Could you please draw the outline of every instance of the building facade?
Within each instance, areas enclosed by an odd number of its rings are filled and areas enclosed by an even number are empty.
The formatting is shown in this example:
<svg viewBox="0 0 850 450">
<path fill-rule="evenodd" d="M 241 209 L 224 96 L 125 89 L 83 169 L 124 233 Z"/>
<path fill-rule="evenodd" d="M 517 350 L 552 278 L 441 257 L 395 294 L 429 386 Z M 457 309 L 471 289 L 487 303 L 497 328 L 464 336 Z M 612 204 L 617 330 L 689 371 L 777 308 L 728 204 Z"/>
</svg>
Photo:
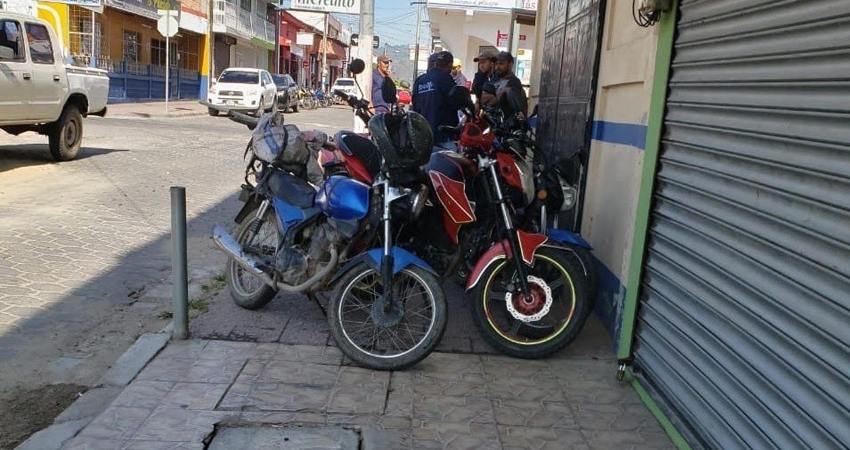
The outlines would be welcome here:
<svg viewBox="0 0 850 450">
<path fill-rule="evenodd" d="M 845 119 L 850 116 L 850 18 L 850 3 L 842 1 L 779 2 L 763 0 L 678 1 L 653 24 L 637 25 L 631 0 L 551 0 L 540 3 L 537 17 L 548 17 L 544 40 L 538 46 L 543 66 L 538 97 L 542 122 L 555 123 L 555 131 L 539 130 L 541 143 L 552 142 L 543 134 L 569 130 L 549 152 L 569 156 L 578 151 L 584 190 L 581 210 L 575 225 L 593 246 L 604 275 L 597 312 L 612 332 L 624 379 L 635 386 L 679 448 L 732 449 L 850 448 L 850 373 L 846 364 L 850 340 L 846 325 L 850 316 L 850 201 L 850 135 Z"/>
<path fill-rule="evenodd" d="M 320 89 L 322 81 L 322 66 L 323 52 L 327 52 L 328 88 L 332 85 L 334 81 L 344 73 L 343 69 L 347 61 L 347 53 L 350 37 L 350 31 L 337 19 L 332 15 L 321 13 L 302 11 L 290 11 L 290 14 L 309 27 L 309 31 L 313 34 L 311 45 L 305 47 L 304 61 L 307 62 L 303 80 L 304 85 Z M 323 35 L 327 16 L 327 47 L 323 48 Z"/>
<path fill-rule="evenodd" d="M 277 17 L 273 4 L 263 0 L 213 0 L 214 7 L 213 18 L 214 76 L 216 77 L 227 67 L 246 67 L 259 68 L 274 71 L 274 55 L 278 40 L 276 27 L 272 21 Z"/>
</svg>

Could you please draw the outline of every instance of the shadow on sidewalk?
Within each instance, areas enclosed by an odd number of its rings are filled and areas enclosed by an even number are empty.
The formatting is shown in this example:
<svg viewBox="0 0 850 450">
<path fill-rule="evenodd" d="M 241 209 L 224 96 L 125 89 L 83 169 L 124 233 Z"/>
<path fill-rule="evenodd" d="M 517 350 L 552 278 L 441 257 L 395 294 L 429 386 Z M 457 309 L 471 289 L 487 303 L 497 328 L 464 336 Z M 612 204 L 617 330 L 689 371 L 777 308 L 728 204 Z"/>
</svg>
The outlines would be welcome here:
<svg viewBox="0 0 850 450">
<path fill-rule="evenodd" d="M 0 146 L 0 172 L 6 171 L 18 168 L 39 165 L 52 164 L 57 163 L 51 156 L 48 144 L 22 144 L 20 145 L 8 145 Z M 115 152 L 126 152 L 130 150 L 116 149 L 111 149 L 83 146 L 74 160 L 80 160 L 108 154 Z M 47 140 L 46 135 L 43 139 Z"/>
</svg>

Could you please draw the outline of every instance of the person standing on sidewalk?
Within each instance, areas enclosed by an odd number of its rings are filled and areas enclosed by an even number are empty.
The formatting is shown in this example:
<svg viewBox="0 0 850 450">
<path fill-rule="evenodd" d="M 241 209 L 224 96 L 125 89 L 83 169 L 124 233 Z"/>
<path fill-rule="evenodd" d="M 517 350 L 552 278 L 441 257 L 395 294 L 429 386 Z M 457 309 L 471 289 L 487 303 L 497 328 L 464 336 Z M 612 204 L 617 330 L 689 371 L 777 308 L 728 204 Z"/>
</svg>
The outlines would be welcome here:
<svg viewBox="0 0 850 450">
<path fill-rule="evenodd" d="M 376 114 L 390 112 L 391 110 L 391 105 L 384 101 L 382 94 L 382 86 L 385 78 L 391 77 L 390 65 L 392 61 L 386 54 L 378 55 L 377 62 L 377 67 L 373 71 L 373 75 L 371 93 L 371 102 Z"/>
<path fill-rule="evenodd" d="M 527 99 L 524 89 L 520 80 L 514 75 L 514 59 L 511 53 L 502 51 L 496 55 L 495 67 L 496 85 L 497 96 L 500 97 L 505 94 L 508 90 L 514 90 Z M 523 116 L 527 116 L 527 111 L 522 111 Z"/>
<path fill-rule="evenodd" d="M 419 77 L 413 87 L 412 96 L 412 106 L 414 111 L 424 116 L 431 126 L 434 139 L 435 147 L 451 148 L 452 137 L 447 135 L 438 129 L 439 125 L 457 126 L 459 122 L 457 108 L 452 106 L 447 95 L 456 84 L 450 73 L 452 68 L 453 56 L 450 52 L 442 51 L 437 54 L 433 68 L 429 69 L 427 73 Z"/>
<path fill-rule="evenodd" d="M 453 62 L 451 74 L 457 86 L 467 87 L 467 78 L 463 75 L 462 70 L 462 61 L 458 58 L 453 58 Z"/>
<path fill-rule="evenodd" d="M 496 58 L 496 54 L 495 52 L 484 50 L 473 61 L 477 63 L 478 69 L 474 76 L 471 90 L 476 97 L 476 102 L 480 102 L 484 84 L 491 81 L 494 81 L 494 66 Z"/>
</svg>

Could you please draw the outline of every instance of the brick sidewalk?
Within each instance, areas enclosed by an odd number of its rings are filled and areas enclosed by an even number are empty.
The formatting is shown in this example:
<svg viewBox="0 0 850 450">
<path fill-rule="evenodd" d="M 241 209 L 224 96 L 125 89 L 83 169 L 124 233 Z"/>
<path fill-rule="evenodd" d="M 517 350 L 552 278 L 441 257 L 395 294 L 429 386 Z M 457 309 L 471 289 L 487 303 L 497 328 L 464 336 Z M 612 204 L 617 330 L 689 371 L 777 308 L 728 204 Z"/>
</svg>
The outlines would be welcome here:
<svg viewBox="0 0 850 450">
<path fill-rule="evenodd" d="M 336 347 L 200 340 L 169 343 L 113 402 L 63 449 L 200 449 L 225 428 L 255 427 L 249 433 L 260 433 L 264 426 L 298 427 L 299 436 L 315 428 L 318 434 L 345 428 L 361 434 L 364 449 L 673 449 L 671 442 L 630 386 L 614 380 L 615 362 L 567 355 L 539 361 L 527 361 L 492 355 L 434 353 L 412 369 L 402 372 L 377 372 L 349 365 Z M 332 440 L 326 445 L 308 448 L 350 448 Z"/>
</svg>

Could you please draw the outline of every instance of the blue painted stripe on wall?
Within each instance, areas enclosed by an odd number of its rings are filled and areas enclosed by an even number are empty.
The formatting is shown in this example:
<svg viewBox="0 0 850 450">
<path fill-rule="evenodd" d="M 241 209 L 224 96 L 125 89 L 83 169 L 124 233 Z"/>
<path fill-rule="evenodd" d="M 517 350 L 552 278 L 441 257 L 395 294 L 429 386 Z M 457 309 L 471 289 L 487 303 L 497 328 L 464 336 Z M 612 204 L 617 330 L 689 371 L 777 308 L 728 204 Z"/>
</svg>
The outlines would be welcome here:
<svg viewBox="0 0 850 450">
<path fill-rule="evenodd" d="M 615 348 L 618 343 L 618 337 L 622 321 L 622 310 L 626 292 L 626 288 L 620 281 L 616 275 L 600 260 L 596 259 L 598 271 L 598 289 L 596 303 L 594 310 L 594 314 L 599 318 L 613 339 L 613 344 Z M 617 349 L 611 349 L 616 353 Z"/>
<path fill-rule="evenodd" d="M 647 126 L 639 124 L 611 122 L 605 121 L 594 121 L 592 131 L 592 139 L 604 142 L 617 144 L 628 145 L 644 150 L 647 131 Z"/>
<path fill-rule="evenodd" d="M 201 100 L 207 100 L 207 96 L 209 89 L 209 77 L 206 75 L 200 75 L 200 84 L 198 98 Z"/>
</svg>

